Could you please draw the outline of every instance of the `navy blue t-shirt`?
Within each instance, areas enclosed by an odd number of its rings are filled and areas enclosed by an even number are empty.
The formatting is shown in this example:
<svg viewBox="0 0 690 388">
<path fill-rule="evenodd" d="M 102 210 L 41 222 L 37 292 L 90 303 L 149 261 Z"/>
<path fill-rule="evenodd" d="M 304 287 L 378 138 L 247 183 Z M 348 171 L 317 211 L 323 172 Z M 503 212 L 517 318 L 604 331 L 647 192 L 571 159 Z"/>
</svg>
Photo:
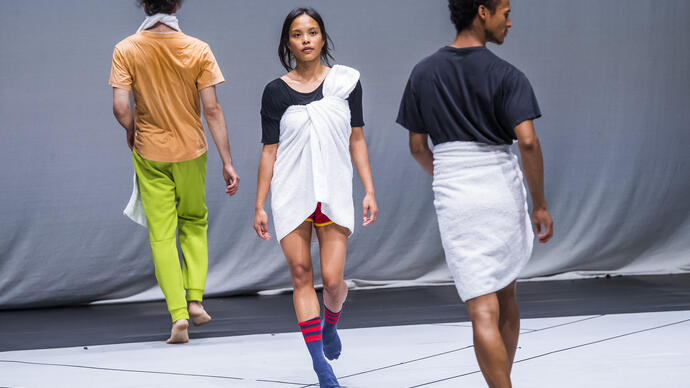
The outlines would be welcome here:
<svg viewBox="0 0 690 388">
<path fill-rule="evenodd" d="M 516 138 L 514 128 L 523 121 L 536 119 L 542 115 L 530 83 L 524 74 L 512 65 L 496 56 L 484 46 L 461 48 L 446 46 L 417 64 L 412 71 L 401 101 L 397 122 L 411 132 L 428 133 L 434 145 L 451 141 L 471 141 L 494 145 L 511 144 Z"/>
<path fill-rule="evenodd" d="M 261 114 L 262 122 L 262 143 L 267 144 L 275 144 L 279 142 L 280 132 L 280 121 L 287 108 L 293 105 L 305 105 L 323 98 L 323 81 L 315 91 L 307 93 L 302 93 L 292 89 L 286 82 L 279 78 L 268 83 L 264 90 L 262 98 Z M 362 103 L 362 87 L 360 82 L 358 81 L 354 89 L 350 94 L 347 100 L 349 105 L 351 116 L 351 127 L 364 127 Z"/>
</svg>

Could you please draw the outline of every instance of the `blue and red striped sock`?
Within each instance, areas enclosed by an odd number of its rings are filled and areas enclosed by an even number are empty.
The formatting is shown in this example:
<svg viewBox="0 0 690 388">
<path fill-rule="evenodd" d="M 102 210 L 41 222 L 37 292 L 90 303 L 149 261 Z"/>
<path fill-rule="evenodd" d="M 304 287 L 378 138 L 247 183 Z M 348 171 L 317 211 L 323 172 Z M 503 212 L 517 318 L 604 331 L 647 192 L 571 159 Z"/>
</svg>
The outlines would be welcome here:
<svg viewBox="0 0 690 388">
<path fill-rule="evenodd" d="M 329 363 L 324 357 L 321 325 L 321 321 L 320 317 L 316 317 L 298 324 L 302 333 L 313 362 L 313 367 L 318 377 L 321 388 L 338 388 L 340 387 Z"/>
<path fill-rule="evenodd" d="M 324 305 L 324 322 L 322 330 L 323 343 L 324 351 L 324 355 L 330 360 L 338 359 L 342 348 L 341 342 L 337 332 L 337 325 L 341 312 L 335 313 L 331 311 L 326 307 Z"/>
</svg>

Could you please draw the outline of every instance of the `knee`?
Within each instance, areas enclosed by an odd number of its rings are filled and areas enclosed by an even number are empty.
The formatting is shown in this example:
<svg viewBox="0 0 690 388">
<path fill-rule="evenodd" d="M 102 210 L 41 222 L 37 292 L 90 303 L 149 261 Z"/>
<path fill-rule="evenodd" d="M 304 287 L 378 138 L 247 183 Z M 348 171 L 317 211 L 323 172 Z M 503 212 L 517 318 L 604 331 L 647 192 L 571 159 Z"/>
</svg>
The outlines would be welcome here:
<svg viewBox="0 0 690 388">
<path fill-rule="evenodd" d="M 516 291 L 514 285 L 505 288 L 497 292 L 497 296 L 501 309 L 512 308 L 517 308 L 517 304 Z"/>
<path fill-rule="evenodd" d="M 293 285 L 293 287 L 297 289 L 309 286 L 313 287 L 313 271 L 311 266 L 300 264 L 290 265 L 290 269 Z"/>
<path fill-rule="evenodd" d="M 497 303 L 484 303 L 479 301 L 475 301 L 468 305 L 468 312 L 474 327 L 484 327 L 493 325 L 498 323 L 498 319 L 500 315 L 499 311 L 499 307 Z"/>
<path fill-rule="evenodd" d="M 343 279 L 337 276 L 323 276 L 323 284 L 324 292 L 333 295 L 338 293 L 343 287 L 344 282 Z"/>
</svg>

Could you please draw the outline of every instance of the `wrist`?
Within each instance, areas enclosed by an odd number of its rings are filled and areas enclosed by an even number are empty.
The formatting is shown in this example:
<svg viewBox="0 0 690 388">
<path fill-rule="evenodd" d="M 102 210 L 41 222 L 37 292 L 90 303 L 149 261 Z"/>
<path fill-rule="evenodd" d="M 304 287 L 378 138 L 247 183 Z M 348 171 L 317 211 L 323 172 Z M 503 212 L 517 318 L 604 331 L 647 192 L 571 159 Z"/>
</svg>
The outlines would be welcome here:
<svg viewBox="0 0 690 388">
<path fill-rule="evenodd" d="M 542 211 L 546 210 L 546 203 L 544 202 L 540 202 L 538 203 L 533 203 L 533 211 Z"/>
<path fill-rule="evenodd" d="M 374 189 L 370 189 L 372 190 L 365 190 L 365 195 L 370 196 L 375 196 L 375 194 Z"/>
<path fill-rule="evenodd" d="M 255 207 L 255 212 L 264 211 L 264 205 L 262 204 L 256 204 Z"/>
</svg>

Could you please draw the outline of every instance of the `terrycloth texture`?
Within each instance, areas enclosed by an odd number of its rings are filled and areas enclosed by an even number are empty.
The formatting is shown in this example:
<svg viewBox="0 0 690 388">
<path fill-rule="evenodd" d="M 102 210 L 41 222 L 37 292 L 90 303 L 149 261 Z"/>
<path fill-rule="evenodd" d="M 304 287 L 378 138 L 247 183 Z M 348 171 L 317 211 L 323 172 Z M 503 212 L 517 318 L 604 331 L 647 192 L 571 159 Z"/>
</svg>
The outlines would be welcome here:
<svg viewBox="0 0 690 388">
<path fill-rule="evenodd" d="M 140 26 L 137 31 L 138 32 L 152 27 L 159 22 L 164 24 L 173 29 L 177 31 L 180 31 L 178 20 L 176 16 L 170 14 L 158 13 L 151 16 L 148 16 Z"/>
<path fill-rule="evenodd" d="M 349 104 L 346 100 L 359 81 L 359 71 L 345 66 L 334 65 L 323 82 L 323 99 L 304 105 L 296 105 L 289 107 L 281 118 L 280 127 L 280 138 L 271 186 L 272 190 L 272 210 L 278 242 L 297 227 L 316 209 L 317 202 L 321 202 L 322 212 L 336 224 L 346 227 L 352 233 L 354 226 L 354 209 L 352 197 L 352 182 L 353 174 L 349 148 L 349 142 L 351 133 Z"/>
<path fill-rule="evenodd" d="M 434 146 L 434 176 L 433 183 L 434 199 L 442 242 L 448 266 L 454 278 L 459 294 L 463 301 L 500 290 L 515 280 L 531 256 L 534 236 L 528 211 L 522 173 L 516 157 L 506 145 L 494 146 L 471 142 L 448 142 Z"/>
<path fill-rule="evenodd" d="M 147 227 L 145 212 L 141 202 L 141 197 L 138 186 L 138 179 L 135 171 L 133 181 L 134 179 L 133 189 L 128 203 L 122 213 L 133 221 L 145 227 Z M 179 24 L 177 17 L 169 14 L 158 13 L 148 17 L 144 21 L 137 30 L 137 32 L 150 28 L 159 22 L 160 22 L 175 30 L 180 31 Z"/>
</svg>

